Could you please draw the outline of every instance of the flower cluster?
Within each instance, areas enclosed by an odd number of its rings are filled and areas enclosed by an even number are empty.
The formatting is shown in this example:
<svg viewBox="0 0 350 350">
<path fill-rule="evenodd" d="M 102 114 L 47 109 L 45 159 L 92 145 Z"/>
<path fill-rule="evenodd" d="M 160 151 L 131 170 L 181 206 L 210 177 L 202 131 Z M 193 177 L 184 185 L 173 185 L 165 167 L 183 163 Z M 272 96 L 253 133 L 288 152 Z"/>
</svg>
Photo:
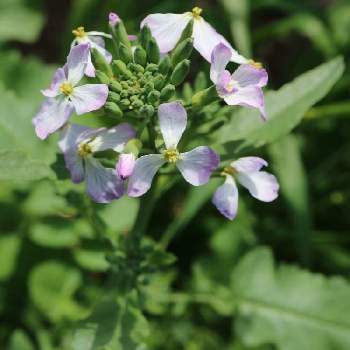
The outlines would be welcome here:
<svg viewBox="0 0 350 350">
<path fill-rule="evenodd" d="M 74 183 L 85 182 L 88 194 L 97 203 L 107 203 L 123 196 L 138 197 L 146 193 L 152 185 L 152 181 L 161 167 L 177 169 L 184 179 L 193 186 L 205 185 L 212 176 L 221 176 L 226 179 L 213 195 L 213 203 L 224 216 L 232 220 L 236 216 L 238 204 L 238 192 L 235 180 L 248 189 L 252 196 L 262 201 L 269 202 L 277 198 L 279 186 L 274 176 L 261 170 L 268 163 L 259 157 L 244 157 L 233 161 L 227 166 L 220 166 L 220 157 L 211 147 L 201 144 L 196 138 L 196 129 L 191 127 L 194 114 L 209 104 L 223 101 L 228 105 L 256 108 L 265 121 L 266 117 L 262 87 L 267 84 L 268 76 L 262 65 L 240 55 L 221 34 L 203 19 L 201 8 L 195 7 L 192 11 L 181 14 L 152 14 L 143 19 L 139 36 L 128 35 L 123 22 L 115 13 L 109 13 L 110 34 L 94 31 L 86 32 L 83 26 L 73 30 L 74 38 L 65 66 L 56 70 L 50 87 L 42 92 L 46 98 L 33 120 L 36 135 L 43 140 L 56 131 L 60 132 L 59 147 L 63 154 L 66 166 Z M 210 76 L 213 86 L 194 94 L 191 104 L 183 104 L 176 89 L 185 80 L 190 68 L 190 58 L 193 48 L 210 64 Z M 79 125 L 70 121 L 72 114 L 83 115 L 91 112 L 96 116 L 109 116 L 114 123 L 114 127 L 91 128 L 84 125 L 84 119 Z M 232 75 L 227 67 L 230 61 L 239 65 Z M 189 142 L 192 146 L 190 151 L 186 149 Z M 104 39 L 108 40 L 108 52 Z"/>
</svg>

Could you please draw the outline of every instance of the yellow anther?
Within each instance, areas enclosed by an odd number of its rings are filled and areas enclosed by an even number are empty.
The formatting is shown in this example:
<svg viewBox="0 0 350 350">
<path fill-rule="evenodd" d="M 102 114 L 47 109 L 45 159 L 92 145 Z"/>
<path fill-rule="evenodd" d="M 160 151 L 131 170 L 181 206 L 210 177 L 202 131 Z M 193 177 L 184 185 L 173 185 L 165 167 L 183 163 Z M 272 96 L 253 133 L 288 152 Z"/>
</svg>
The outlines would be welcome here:
<svg viewBox="0 0 350 350">
<path fill-rule="evenodd" d="M 176 163 L 178 161 L 179 157 L 179 152 L 175 149 L 169 149 L 164 151 L 164 156 L 167 162 L 172 163 Z"/>
<path fill-rule="evenodd" d="M 226 90 L 229 92 L 232 92 L 234 89 L 235 85 L 236 85 L 234 81 L 230 81 L 226 86 Z"/>
<path fill-rule="evenodd" d="M 192 10 L 192 14 L 194 18 L 198 18 L 197 19 L 201 17 L 201 14 L 203 10 L 202 9 L 198 7 L 194 7 Z"/>
<path fill-rule="evenodd" d="M 92 150 L 91 147 L 88 142 L 81 142 L 78 147 L 78 152 L 79 156 L 84 157 L 88 156 L 88 155 L 92 154 Z"/>
<path fill-rule="evenodd" d="M 85 28 L 83 26 L 79 26 L 79 27 L 72 31 L 73 35 L 74 35 L 78 38 L 82 38 L 86 36 Z"/>
<path fill-rule="evenodd" d="M 258 62 L 253 61 L 255 60 L 250 59 L 249 61 L 248 59 L 248 64 L 252 65 L 254 67 L 257 69 L 262 69 L 263 67 L 262 63 Z"/>
<path fill-rule="evenodd" d="M 73 86 L 69 83 L 63 83 L 62 85 L 61 83 L 60 90 L 64 95 L 69 96 L 72 94 L 73 90 Z"/>
<path fill-rule="evenodd" d="M 231 175 L 232 176 L 237 172 L 236 169 L 235 169 L 232 167 L 225 167 L 221 173 L 220 175 L 223 176 Z"/>
</svg>

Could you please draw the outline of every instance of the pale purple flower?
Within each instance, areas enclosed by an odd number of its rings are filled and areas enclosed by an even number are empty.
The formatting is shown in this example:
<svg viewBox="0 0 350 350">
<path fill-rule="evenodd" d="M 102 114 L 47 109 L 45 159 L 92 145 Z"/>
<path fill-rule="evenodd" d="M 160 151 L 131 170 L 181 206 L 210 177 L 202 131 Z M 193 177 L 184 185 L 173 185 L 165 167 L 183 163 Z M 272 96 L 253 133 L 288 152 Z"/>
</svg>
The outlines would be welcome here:
<svg viewBox="0 0 350 350">
<path fill-rule="evenodd" d="M 90 77 L 95 77 L 95 69 L 92 62 L 91 55 L 91 50 L 95 49 L 106 59 L 107 63 L 111 63 L 112 59 L 112 54 L 105 49 L 105 43 L 103 38 L 107 38 L 111 39 L 112 37 L 111 35 L 106 33 L 97 31 L 93 31 L 85 32 L 84 26 L 83 28 L 82 26 L 72 31 L 76 38 L 72 41 L 71 47 L 82 44 L 89 44 L 90 48 L 88 55 L 88 60 L 87 65 L 85 70 L 85 74 Z"/>
<path fill-rule="evenodd" d="M 261 168 L 268 165 L 264 159 L 257 157 L 243 157 L 231 163 L 230 166 L 224 169 L 223 174 L 226 178 L 225 183 L 217 189 L 212 199 L 213 203 L 223 216 L 233 221 L 237 213 L 238 203 L 238 191 L 235 180 L 235 177 L 239 183 L 246 188 L 254 198 L 264 202 L 270 202 L 276 199 L 278 196 L 279 185 L 275 176 L 267 172 L 261 170 Z"/>
<path fill-rule="evenodd" d="M 117 163 L 116 168 L 117 175 L 123 180 L 125 180 L 132 175 L 135 166 L 136 160 L 136 159 L 133 153 L 125 153 L 121 154 Z"/>
<path fill-rule="evenodd" d="M 229 71 L 225 69 L 231 58 L 231 51 L 225 44 L 219 43 L 212 52 L 210 78 L 216 85 L 219 96 L 229 105 L 237 105 L 255 108 L 259 110 L 262 118 L 266 120 L 265 103 L 262 88 L 267 85 L 268 77 L 266 70 L 262 68 L 258 63 L 253 62 L 240 65 L 236 71 L 232 75 Z"/>
<path fill-rule="evenodd" d="M 146 25 L 149 27 L 153 36 L 156 40 L 162 54 L 166 53 L 172 50 L 176 45 L 180 38 L 183 31 L 189 22 L 193 19 L 194 23 L 193 30 L 194 47 L 209 63 L 211 60 L 211 54 L 214 48 L 220 43 L 225 44 L 230 50 L 231 55 L 230 60 L 236 63 L 241 64 L 247 62 L 247 59 L 238 53 L 221 34 L 217 33 L 215 29 L 201 17 L 202 9 L 195 7 L 192 11 L 181 14 L 174 14 L 170 13 L 162 14 L 152 14 L 147 16 L 141 23 L 141 28 Z"/>
<path fill-rule="evenodd" d="M 124 182 L 117 174 L 115 169 L 109 168 L 105 168 L 98 159 L 94 157 L 95 153 L 111 149 L 119 153 L 123 151 L 126 143 L 131 139 L 135 137 L 135 131 L 129 124 L 124 123 L 109 129 L 104 128 L 96 129 L 92 129 L 84 126 L 73 124 L 66 126 L 63 131 L 59 142 L 59 146 L 64 155 L 65 163 L 68 170 L 74 183 L 79 183 L 85 180 L 86 182 L 87 191 L 93 200 L 99 203 L 107 203 L 124 195 Z"/>
<path fill-rule="evenodd" d="M 145 155 L 137 159 L 133 173 L 129 178 L 128 193 L 129 197 L 139 197 L 148 191 L 151 185 L 154 176 L 161 166 L 167 163 L 174 163 L 186 181 L 195 186 L 203 185 L 208 182 L 212 172 L 216 169 L 219 163 L 219 157 L 210 147 L 202 146 L 197 147 L 191 151 L 183 153 L 178 152 L 177 147 L 182 135 L 186 128 L 187 120 L 187 114 L 185 109 L 180 102 L 165 103 L 160 105 L 158 111 L 160 128 L 165 144 L 165 151 L 160 154 L 153 154 Z"/>
<path fill-rule="evenodd" d="M 109 24 L 114 27 L 120 20 L 120 18 L 116 13 L 112 12 L 110 12 L 108 17 L 109 19 Z"/>
<path fill-rule="evenodd" d="M 88 59 L 89 49 L 89 44 L 82 44 L 72 48 L 67 59 L 67 63 L 63 68 L 59 68 L 55 73 L 50 87 L 42 92 L 47 98 L 43 103 L 33 120 L 36 133 L 39 138 L 44 139 L 49 135 L 61 128 L 67 121 L 74 110 L 78 115 L 99 109 L 104 105 L 108 96 L 108 86 L 104 84 L 88 84 L 77 86 L 80 80 L 83 78 Z"/>
</svg>

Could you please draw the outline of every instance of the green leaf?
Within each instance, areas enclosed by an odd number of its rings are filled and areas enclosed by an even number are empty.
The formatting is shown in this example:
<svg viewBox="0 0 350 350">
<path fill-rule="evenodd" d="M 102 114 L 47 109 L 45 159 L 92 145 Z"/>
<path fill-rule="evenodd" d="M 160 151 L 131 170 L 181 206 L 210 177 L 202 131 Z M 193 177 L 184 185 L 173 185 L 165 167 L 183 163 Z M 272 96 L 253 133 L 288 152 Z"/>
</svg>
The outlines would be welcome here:
<svg viewBox="0 0 350 350">
<path fill-rule="evenodd" d="M 0 41 L 11 40 L 16 40 L 28 43 L 34 42 L 38 37 L 42 28 L 44 23 L 44 16 L 39 12 L 26 7 L 22 4 L 18 4 L 4 1 L 5 3 L 0 4 Z"/>
<path fill-rule="evenodd" d="M 299 255 L 302 263 L 306 264 L 310 262 L 310 253 L 311 228 L 308 192 L 308 186 L 306 174 L 303 165 L 300 152 L 300 147 L 297 138 L 293 135 L 289 135 L 270 146 L 269 150 L 272 157 L 272 163 L 280 184 L 280 191 L 287 203 L 290 209 L 291 215 L 293 237 L 296 243 L 296 251 Z"/>
<path fill-rule="evenodd" d="M 282 265 L 275 268 L 271 251 L 267 248 L 258 248 L 245 256 L 234 270 L 232 277 L 232 284 L 233 296 L 236 303 L 238 316 L 235 323 L 236 332 L 247 346 L 256 346 L 264 344 L 273 343 L 281 350 L 308 350 L 312 349 L 323 350 L 335 349 L 340 350 L 346 350 L 350 348 L 350 284 L 342 278 L 327 278 L 319 274 L 314 274 L 293 266 Z"/>
<path fill-rule="evenodd" d="M 34 350 L 34 346 L 33 346 L 31 341 L 27 334 L 25 333 L 21 330 L 15 330 L 11 336 L 10 340 L 9 341 L 8 350 Z"/>
<path fill-rule="evenodd" d="M 82 282 L 80 272 L 74 268 L 55 261 L 48 261 L 39 265 L 32 270 L 29 279 L 29 286 L 30 296 L 33 302 L 39 310 L 51 320 L 57 322 L 65 318 L 76 320 L 84 316 L 85 311 L 73 298 L 74 294 Z"/>
<path fill-rule="evenodd" d="M 295 126 L 299 124 L 307 110 L 325 96 L 340 77 L 344 70 L 344 62 L 342 57 L 338 57 L 303 74 L 290 83 L 283 86 L 280 90 L 267 93 L 266 97 L 267 121 L 263 122 L 258 114 L 255 110 L 245 108 L 241 108 L 238 112 L 233 114 L 231 120 L 218 130 L 215 136 L 222 144 L 245 140 L 240 146 L 237 151 L 248 146 L 258 146 L 278 140 L 281 137 L 289 133 Z"/>
<path fill-rule="evenodd" d="M 21 245 L 21 241 L 17 234 L 4 234 L 2 233 L 0 237 L 0 281 L 3 281 L 9 278 L 15 269 L 17 256 Z"/>
</svg>

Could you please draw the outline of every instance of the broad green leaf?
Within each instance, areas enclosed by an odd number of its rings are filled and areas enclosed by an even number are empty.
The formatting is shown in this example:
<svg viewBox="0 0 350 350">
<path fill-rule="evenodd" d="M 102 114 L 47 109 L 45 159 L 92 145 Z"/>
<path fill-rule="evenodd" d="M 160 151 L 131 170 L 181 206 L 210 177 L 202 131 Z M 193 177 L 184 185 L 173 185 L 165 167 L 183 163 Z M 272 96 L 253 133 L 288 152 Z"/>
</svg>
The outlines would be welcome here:
<svg viewBox="0 0 350 350">
<path fill-rule="evenodd" d="M 272 163 L 280 184 L 280 191 L 287 203 L 290 209 L 291 214 L 292 230 L 295 243 L 295 248 L 301 260 L 305 264 L 310 262 L 311 224 L 310 219 L 311 215 L 309 207 L 308 186 L 306 175 L 301 158 L 300 149 L 297 138 L 293 135 L 289 135 L 270 146 L 269 150 L 272 157 Z"/>
<path fill-rule="evenodd" d="M 82 280 L 80 272 L 76 269 L 65 264 L 54 261 L 47 261 L 32 269 L 29 278 L 29 285 L 30 297 L 37 308 L 53 322 L 57 322 L 65 318 L 76 320 L 84 316 L 85 310 L 73 298 L 75 293 L 81 284 Z"/>
<path fill-rule="evenodd" d="M 90 248 L 90 249 L 83 247 L 74 251 L 74 257 L 78 264 L 82 267 L 88 270 L 98 272 L 103 272 L 107 270 L 111 266 L 106 259 L 106 254 L 105 250 L 101 247 Z"/>
<path fill-rule="evenodd" d="M 247 146 L 260 146 L 277 140 L 281 137 L 289 133 L 294 127 L 300 123 L 305 113 L 311 107 L 325 96 L 340 77 L 344 70 L 344 62 L 342 57 L 338 57 L 303 74 L 290 83 L 284 85 L 281 89 L 267 93 L 266 97 L 267 121 L 263 122 L 255 110 L 245 108 L 241 108 L 238 112 L 233 114 L 231 119 L 223 126 L 218 131 L 215 136 L 218 141 L 222 144 L 229 143 L 236 141 L 242 141 L 240 149 Z"/>
<path fill-rule="evenodd" d="M 233 294 L 233 299 L 237 306 L 238 315 L 235 324 L 236 332 L 247 346 L 255 346 L 272 343 L 276 345 L 279 350 L 308 350 L 312 349 L 323 350 L 335 349 L 340 350 L 348 350 L 350 346 L 350 284 L 340 277 L 328 278 L 319 274 L 314 274 L 290 265 L 282 265 L 275 268 L 271 251 L 267 248 L 258 248 L 245 256 L 234 270 L 231 282 Z"/>
<path fill-rule="evenodd" d="M 230 24 L 232 35 L 234 39 L 236 49 L 242 54 L 248 58 L 252 56 L 252 52 L 250 32 L 249 26 L 250 0 L 220 0 L 230 20 Z"/>
<path fill-rule="evenodd" d="M 43 142 L 36 137 L 31 121 L 35 113 L 38 106 L 27 100 L 20 99 L 11 92 L 6 91 L 0 84 L 0 177 L 1 180 L 32 180 L 39 179 L 50 176 L 54 176 L 52 170 L 49 165 L 55 160 L 55 154 L 56 146 L 54 143 L 55 136 L 48 141 Z"/>
<path fill-rule="evenodd" d="M 43 15 L 39 12 L 26 7 L 24 5 L 13 3 L 0 3 L 0 41 L 15 40 L 30 43 L 35 41 L 40 33 L 44 23 L 44 19 Z"/>
<path fill-rule="evenodd" d="M 20 237 L 16 234 L 4 234 L 2 233 L 0 237 L 0 281 L 8 279 L 11 275 L 15 269 L 17 256 L 21 245 Z"/>
<path fill-rule="evenodd" d="M 91 316 L 79 324 L 74 334 L 72 345 L 72 350 L 99 350 L 103 349 L 110 350 L 118 349 L 129 350 L 133 350 L 142 349 L 142 340 L 148 333 L 148 326 L 146 320 L 138 309 L 130 303 L 129 299 L 126 295 L 124 301 L 111 297 L 107 298 L 97 305 Z"/>
<path fill-rule="evenodd" d="M 7 350 L 34 350 L 34 347 L 28 335 L 21 330 L 15 330 L 11 336 Z"/>
</svg>

